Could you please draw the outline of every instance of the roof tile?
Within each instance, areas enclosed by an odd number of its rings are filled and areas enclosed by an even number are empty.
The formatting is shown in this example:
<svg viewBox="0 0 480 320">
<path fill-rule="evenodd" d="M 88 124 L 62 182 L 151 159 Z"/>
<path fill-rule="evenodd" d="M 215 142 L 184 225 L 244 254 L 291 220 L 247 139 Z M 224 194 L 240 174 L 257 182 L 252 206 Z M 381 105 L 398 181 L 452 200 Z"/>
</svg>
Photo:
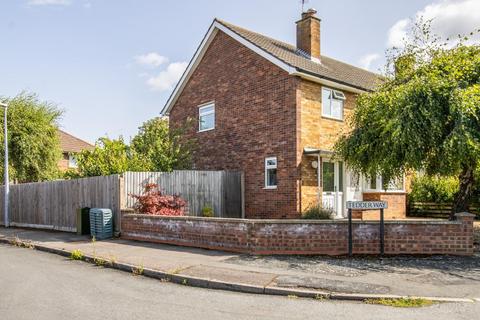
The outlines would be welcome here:
<svg viewBox="0 0 480 320">
<path fill-rule="evenodd" d="M 58 128 L 58 132 L 60 141 L 60 145 L 62 152 L 79 152 L 83 150 L 91 150 L 95 147 L 93 145 L 89 143 L 63 131 L 59 129 Z"/>
<path fill-rule="evenodd" d="M 376 86 L 382 82 L 382 76 L 378 74 L 365 70 L 325 56 L 321 56 L 320 63 L 310 60 L 308 55 L 292 45 L 240 27 L 234 25 L 224 21 L 215 19 L 221 24 L 253 44 L 298 70 L 312 75 L 317 77 L 347 85 L 360 89 L 369 91 L 374 90 Z"/>
</svg>

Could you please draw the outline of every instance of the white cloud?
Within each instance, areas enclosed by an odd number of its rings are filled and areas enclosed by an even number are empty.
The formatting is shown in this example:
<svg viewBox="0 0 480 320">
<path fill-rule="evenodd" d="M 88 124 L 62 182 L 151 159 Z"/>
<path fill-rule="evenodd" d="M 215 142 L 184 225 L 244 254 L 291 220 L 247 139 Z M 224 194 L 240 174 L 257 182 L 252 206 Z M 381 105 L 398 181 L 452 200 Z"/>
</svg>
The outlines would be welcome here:
<svg viewBox="0 0 480 320">
<path fill-rule="evenodd" d="M 137 56 L 134 59 L 136 63 L 144 66 L 153 67 L 157 67 L 163 64 L 168 62 L 168 58 L 159 54 L 155 52 L 151 52 L 146 54 Z"/>
<path fill-rule="evenodd" d="M 187 62 L 175 62 L 169 64 L 166 69 L 162 71 L 156 76 L 151 77 L 147 79 L 146 83 L 152 90 L 159 91 L 167 91 L 171 90 L 178 81 L 182 75 L 186 68 L 188 64 Z"/>
<path fill-rule="evenodd" d="M 408 30 L 414 22 L 418 21 L 423 17 L 424 21 L 433 20 L 431 25 L 433 33 L 437 35 L 443 40 L 455 38 L 459 34 L 464 35 L 479 28 L 480 24 L 480 0 L 438 0 L 426 6 L 415 14 L 414 18 L 410 19 L 403 19 L 394 24 L 389 31 L 387 45 L 390 46 L 402 46 Z M 480 39 L 477 35 L 472 41 L 478 42 Z"/>
<path fill-rule="evenodd" d="M 371 54 L 367 54 L 360 58 L 359 63 L 360 66 L 365 69 L 370 70 L 371 70 L 372 63 L 380 59 L 380 55 L 376 53 L 369 53 Z"/>
<path fill-rule="evenodd" d="M 71 4 L 71 0 L 29 0 L 27 4 L 31 6 L 38 6 L 57 5 L 65 5 L 63 6 L 69 5 Z"/>
<path fill-rule="evenodd" d="M 402 19 L 397 22 L 389 29 L 388 34 L 388 40 L 387 45 L 391 47 L 399 47 L 403 46 L 404 40 L 406 39 L 407 35 L 408 28 L 411 24 L 411 20 L 409 19 Z"/>
</svg>

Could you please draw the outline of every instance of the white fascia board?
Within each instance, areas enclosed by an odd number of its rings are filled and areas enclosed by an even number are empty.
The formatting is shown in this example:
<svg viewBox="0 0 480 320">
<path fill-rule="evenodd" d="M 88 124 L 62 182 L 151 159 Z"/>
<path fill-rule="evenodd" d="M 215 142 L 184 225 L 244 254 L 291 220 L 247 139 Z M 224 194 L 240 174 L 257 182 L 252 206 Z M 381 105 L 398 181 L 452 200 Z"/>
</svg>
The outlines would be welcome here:
<svg viewBox="0 0 480 320">
<path fill-rule="evenodd" d="M 194 55 L 187 68 L 180 79 L 162 111 L 162 115 L 169 115 L 170 111 L 188 80 L 202 59 L 209 45 L 219 30 L 220 30 L 256 53 L 276 65 L 290 74 L 296 73 L 296 68 L 291 66 L 250 42 L 215 20 L 212 24 Z"/>
<path fill-rule="evenodd" d="M 333 81 L 311 75 L 299 71 L 295 71 L 291 73 L 291 75 L 296 76 L 298 76 L 304 79 L 324 85 L 328 87 L 351 92 L 360 94 L 363 93 L 368 92 L 367 90 L 363 90 L 347 85 L 346 85 Z"/>
<path fill-rule="evenodd" d="M 187 67 L 174 89 L 161 112 L 162 115 L 169 115 L 170 111 L 191 75 L 198 65 L 205 54 L 206 50 L 216 34 L 218 30 L 215 26 L 214 22 L 210 27 Z"/>
</svg>

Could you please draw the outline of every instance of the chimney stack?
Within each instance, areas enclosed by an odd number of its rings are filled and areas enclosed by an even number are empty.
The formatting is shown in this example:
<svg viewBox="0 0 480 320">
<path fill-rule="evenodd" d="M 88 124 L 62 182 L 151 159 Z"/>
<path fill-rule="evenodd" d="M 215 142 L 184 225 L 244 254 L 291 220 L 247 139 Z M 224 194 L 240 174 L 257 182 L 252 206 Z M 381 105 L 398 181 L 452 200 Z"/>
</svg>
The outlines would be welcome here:
<svg viewBox="0 0 480 320">
<path fill-rule="evenodd" d="M 320 19 L 316 17 L 317 10 L 313 9 L 310 9 L 305 12 L 303 12 L 301 20 L 296 22 L 297 28 L 297 48 L 301 50 L 310 55 L 311 59 L 314 61 L 320 62 Z"/>
</svg>

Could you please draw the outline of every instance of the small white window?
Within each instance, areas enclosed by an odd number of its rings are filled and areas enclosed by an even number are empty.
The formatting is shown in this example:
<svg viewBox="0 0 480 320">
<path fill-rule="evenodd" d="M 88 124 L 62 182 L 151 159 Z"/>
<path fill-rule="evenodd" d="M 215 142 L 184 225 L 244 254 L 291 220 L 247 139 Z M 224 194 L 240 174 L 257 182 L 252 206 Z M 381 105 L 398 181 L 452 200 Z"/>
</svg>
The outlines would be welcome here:
<svg viewBox="0 0 480 320">
<path fill-rule="evenodd" d="M 215 105 L 214 103 L 210 103 L 208 104 L 203 106 L 199 108 L 199 132 L 211 130 L 215 128 Z"/>
<path fill-rule="evenodd" d="M 344 102 L 346 98 L 343 92 L 338 91 L 326 88 L 322 88 L 322 116 L 336 119 L 343 120 L 343 116 Z"/>
<path fill-rule="evenodd" d="M 338 91 L 334 90 L 333 91 L 333 98 L 335 99 L 342 100 L 346 100 L 346 98 L 343 92 Z"/>
<path fill-rule="evenodd" d="M 273 189 L 277 187 L 277 158 L 275 157 L 270 157 L 265 159 L 265 188 L 269 188 Z"/>
<path fill-rule="evenodd" d="M 69 154 L 68 161 L 68 167 L 71 168 L 77 168 L 78 166 L 76 159 L 73 155 Z"/>
</svg>

